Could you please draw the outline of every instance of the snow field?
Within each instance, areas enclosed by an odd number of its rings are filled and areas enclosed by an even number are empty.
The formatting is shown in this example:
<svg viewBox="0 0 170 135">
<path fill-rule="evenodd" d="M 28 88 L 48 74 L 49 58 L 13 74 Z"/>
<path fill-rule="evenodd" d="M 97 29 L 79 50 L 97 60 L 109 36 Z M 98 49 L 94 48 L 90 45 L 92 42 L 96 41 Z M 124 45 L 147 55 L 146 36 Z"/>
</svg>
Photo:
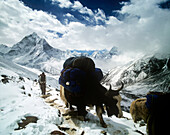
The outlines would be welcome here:
<svg viewBox="0 0 170 135">
<path fill-rule="evenodd" d="M 34 134 L 39 135 L 43 135 L 48 134 L 55 129 L 59 130 L 57 126 L 57 125 L 61 124 L 63 120 L 61 116 L 59 114 L 58 110 L 46 104 L 42 98 L 40 98 L 40 93 L 39 86 L 32 83 L 34 82 L 25 78 L 24 77 L 24 81 L 18 81 L 19 76 L 16 74 L 8 70 L 4 69 L 1 68 L 0 75 L 5 74 L 11 76 L 12 75 L 14 79 L 10 80 L 9 83 L 4 84 L 0 81 L 0 88 L 1 92 L 0 97 L 0 127 L 0 134 L 3 135 L 11 134 L 15 135 L 22 134 L 32 135 Z M 17 123 L 26 116 L 36 116 L 38 119 L 37 123 L 31 123 L 27 125 L 25 129 L 19 130 L 14 131 L 18 127 Z M 24 90 L 20 88 L 24 86 L 25 90 Z"/>
<path fill-rule="evenodd" d="M 111 135 L 137 135 L 141 134 L 135 131 L 139 131 L 146 134 L 146 126 L 140 127 L 139 128 L 139 124 L 134 124 L 129 113 L 123 112 L 125 118 L 116 118 L 115 116 L 109 117 L 104 113 L 103 116 L 104 120 L 108 126 L 107 128 L 101 127 L 98 117 L 96 115 L 95 108 L 89 111 L 86 117 L 89 120 L 85 121 L 81 121 L 76 118 L 70 118 L 62 116 L 63 111 L 67 110 L 64 105 L 60 98 L 59 93 L 55 88 L 49 87 L 47 88 L 47 92 L 49 95 L 49 97 L 45 99 L 41 98 L 41 92 L 37 83 L 27 78 L 23 77 L 23 79 L 16 73 L 10 70 L 0 67 L 0 76 L 0 80 L 1 80 L 4 78 L 1 75 L 6 75 L 9 79 L 9 83 L 4 84 L 2 81 L 0 81 L 0 91 L 1 91 L 0 98 L 0 134 L 4 135 L 8 134 L 17 135 L 49 135 L 53 131 L 57 130 L 62 132 L 66 134 L 76 135 L 80 134 L 89 135 L 100 135 L 104 134 Z M 18 128 L 18 123 L 27 116 L 34 116 L 38 118 L 37 123 L 29 123 L 25 128 L 18 130 L 14 130 Z M 58 127 L 65 127 L 70 130 L 61 131 Z"/>
</svg>

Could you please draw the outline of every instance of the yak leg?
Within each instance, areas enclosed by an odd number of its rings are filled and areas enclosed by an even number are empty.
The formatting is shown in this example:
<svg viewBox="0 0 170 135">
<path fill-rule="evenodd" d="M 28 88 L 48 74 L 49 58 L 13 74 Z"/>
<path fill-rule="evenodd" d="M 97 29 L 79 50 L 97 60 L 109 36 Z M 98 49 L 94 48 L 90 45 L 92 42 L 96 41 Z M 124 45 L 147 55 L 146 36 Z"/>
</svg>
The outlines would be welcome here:
<svg viewBox="0 0 170 135">
<path fill-rule="evenodd" d="M 84 105 L 78 105 L 77 108 L 78 111 L 78 115 L 83 116 L 85 117 L 88 112 L 86 110 L 86 106 Z"/>
<path fill-rule="evenodd" d="M 100 120 L 100 125 L 101 123 L 102 127 L 107 128 L 107 126 L 103 119 L 102 115 L 103 111 L 102 107 L 100 106 L 96 106 L 96 110 L 97 116 L 98 116 Z"/>
<path fill-rule="evenodd" d="M 88 112 L 86 110 L 86 106 L 84 105 L 78 105 L 77 108 L 78 114 L 77 118 L 82 121 L 85 121 L 86 120 L 85 117 Z"/>
</svg>

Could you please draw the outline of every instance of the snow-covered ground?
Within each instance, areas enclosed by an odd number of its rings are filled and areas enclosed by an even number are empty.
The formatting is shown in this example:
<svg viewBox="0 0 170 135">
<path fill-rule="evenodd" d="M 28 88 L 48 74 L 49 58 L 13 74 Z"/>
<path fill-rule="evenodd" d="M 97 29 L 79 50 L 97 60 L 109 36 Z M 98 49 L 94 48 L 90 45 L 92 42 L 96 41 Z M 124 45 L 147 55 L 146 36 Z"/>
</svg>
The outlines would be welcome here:
<svg viewBox="0 0 170 135">
<path fill-rule="evenodd" d="M 60 115 L 67 111 L 67 110 L 60 98 L 58 79 L 65 60 L 69 57 L 74 56 L 67 51 L 61 51 L 50 46 L 45 40 L 40 38 L 35 32 L 33 34 L 26 37 L 20 42 L 9 48 L 1 45 L 2 50 L 0 53 L 0 108 L 0 135 L 15 134 L 23 135 L 24 134 L 47 135 L 51 133 L 56 133 L 63 132 L 64 134 L 81 135 L 85 134 L 89 135 L 94 134 L 121 135 L 146 134 L 146 126 L 139 127 L 140 124 L 134 124 L 129 113 L 128 114 L 130 104 L 134 99 L 146 96 L 148 91 L 158 91 L 169 92 L 170 70 L 170 55 L 166 56 L 159 55 L 159 57 L 154 55 L 139 56 L 136 58 L 132 58 L 122 54 L 114 55 L 115 47 L 108 52 L 95 52 L 95 57 L 90 56 L 94 60 L 96 67 L 103 69 L 105 76 L 103 80 L 105 87 L 109 84 L 116 86 L 116 84 L 119 80 L 123 81 L 125 85 L 124 89 L 120 92 L 122 99 L 121 105 L 123 110 L 127 112 L 123 112 L 124 118 L 117 118 L 113 116 L 108 119 L 107 115 L 103 115 L 105 121 L 108 126 L 107 128 L 102 128 L 96 115 L 94 109 L 90 110 L 87 108 L 89 112 L 87 116 L 88 121 L 81 121 L 76 118 L 72 118 Z M 38 75 L 43 71 L 46 72 L 47 78 L 47 88 L 48 98 L 42 98 L 39 86 L 34 80 L 38 79 Z M 25 127 L 23 125 L 26 121 Z M 31 120 L 34 123 L 30 123 Z M 24 127 L 22 130 L 21 127 Z"/>
<path fill-rule="evenodd" d="M 44 100 L 40 97 L 40 92 L 39 87 L 36 83 L 29 79 L 24 77 L 23 78 L 17 74 L 9 70 L 7 70 L 1 67 L 0 70 L 0 74 L 3 76 L 0 76 L 0 80 L 4 79 L 3 75 L 7 75 L 8 81 L 5 85 L 1 80 L 0 84 L 0 88 L 1 92 L 0 97 L 0 133 L 1 135 L 14 134 L 38 134 L 47 134 L 51 131 L 59 128 L 55 125 L 57 125 L 61 124 L 63 119 L 59 115 L 58 110 L 46 104 Z M 38 119 L 37 123 L 32 123 L 28 125 L 25 129 L 21 130 L 14 130 L 18 128 L 18 122 L 22 121 L 20 120 L 27 116 L 34 116 L 38 118 Z"/>
<path fill-rule="evenodd" d="M 105 121 L 108 126 L 107 128 L 102 128 L 99 122 L 99 120 L 95 113 L 94 109 L 90 110 L 87 116 L 88 121 L 81 121 L 76 118 L 72 119 L 68 117 L 62 116 L 63 111 L 68 110 L 64 106 L 63 102 L 61 100 L 59 95 L 59 91 L 56 91 L 56 87 L 47 87 L 47 92 L 49 95 L 49 97 L 45 99 L 41 97 L 41 92 L 38 84 L 32 80 L 36 79 L 36 75 L 29 78 L 24 74 L 28 74 L 28 69 L 26 70 L 22 69 L 20 73 L 16 72 L 17 65 L 11 65 L 14 67 L 7 68 L 5 64 L 1 60 L 0 67 L 0 93 L 1 91 L 0 98 L 0 135 L 6 135 L 10 134 L 15 135 L 48 135 L 54 131 L 59 132 L 59 131 L 65 134 L 71 134 L 76 135 L 80 134 L 89 135 L 98 135 L 102 134 L 113 135 L 131 135 L 146 134 L 146 126 L 139 127 L 140 124 L 135 124 L 132 119 L 129 113 L 123 111 L 124 118 L 116 118 L 115 116 L 107 117 L 107 115 L 103 115 Z M 35 116 L 38 120 L 34 123 L 30 123 L 22 129 L 18 129 L 18 123 L 22 123 L 28 116 Z"/>
</svg>

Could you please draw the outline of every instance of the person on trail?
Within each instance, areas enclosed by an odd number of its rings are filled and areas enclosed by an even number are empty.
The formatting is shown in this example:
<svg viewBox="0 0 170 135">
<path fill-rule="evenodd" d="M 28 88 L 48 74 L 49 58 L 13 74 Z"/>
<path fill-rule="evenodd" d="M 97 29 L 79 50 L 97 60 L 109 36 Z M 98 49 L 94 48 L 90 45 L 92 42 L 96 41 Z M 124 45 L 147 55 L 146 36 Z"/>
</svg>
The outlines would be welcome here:
<svg viewBox="0 0 170 135">
<path fill-rule="evenodd" d="M 46 76 L 44 72 L 43 73 L 39 75 L 39 82 L 40 88 L 42 92 L 42 95 L 45 95 L 46 93 Z"/>
</svg>

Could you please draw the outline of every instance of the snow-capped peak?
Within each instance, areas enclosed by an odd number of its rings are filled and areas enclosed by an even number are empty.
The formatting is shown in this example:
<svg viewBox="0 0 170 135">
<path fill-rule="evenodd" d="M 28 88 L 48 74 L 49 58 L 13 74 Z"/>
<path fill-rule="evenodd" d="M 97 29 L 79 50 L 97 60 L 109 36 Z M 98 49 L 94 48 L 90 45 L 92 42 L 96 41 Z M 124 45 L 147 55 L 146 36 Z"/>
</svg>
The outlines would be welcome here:
<svg viewBox="0 0 170 135">
<path fill-rule="evenodd" d="M 7 53 L 11 48 L 5 45 L 1 44 L 0 45 L 0 53 L 3 54 Z"/>
</svg>

